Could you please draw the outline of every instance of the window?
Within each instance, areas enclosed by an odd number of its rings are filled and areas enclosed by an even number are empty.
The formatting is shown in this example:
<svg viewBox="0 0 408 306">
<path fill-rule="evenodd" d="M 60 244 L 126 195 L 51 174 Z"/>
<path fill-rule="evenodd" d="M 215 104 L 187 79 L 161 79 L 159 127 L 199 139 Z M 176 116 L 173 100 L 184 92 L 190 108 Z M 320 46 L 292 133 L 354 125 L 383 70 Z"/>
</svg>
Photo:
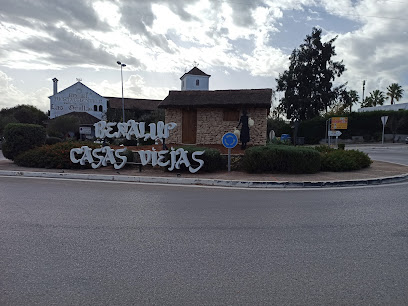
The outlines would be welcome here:
<svg viewBox="0 0 408 306">
<path fill-rule="evenodd" d="M 94 111 L 97 111 L 97 105 L 94 105 Z"/>
<path fill-rule="evenodd" d="M 196 86 L 199 86 L 199 80 L 197 78 L 196 82 Z"/>
<path fill-rule="evenodd" d="M 103 110 L 102 105 L 100 105 L 99 108 L 99 112 L 102 112 Z"/>
<path fill-rule="evenodd" d="M 240 111 L 237 109 L 224 109 L 223 112 L 223 121 L 233 121 L 238 122 L 240 117 Z"/>
</svg>

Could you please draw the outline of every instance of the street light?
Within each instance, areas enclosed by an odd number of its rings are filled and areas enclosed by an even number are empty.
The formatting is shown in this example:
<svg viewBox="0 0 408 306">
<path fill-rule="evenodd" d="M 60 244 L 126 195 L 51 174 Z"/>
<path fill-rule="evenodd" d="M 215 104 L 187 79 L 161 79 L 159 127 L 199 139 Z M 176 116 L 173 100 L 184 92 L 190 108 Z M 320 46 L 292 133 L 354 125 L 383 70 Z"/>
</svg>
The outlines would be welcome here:
<svg viewBox="0 0 408 306">
<path fill-rule="evenodd" d="M 364 103 L 364 97 L 365 83 L 366 83 L 364 79 L 363 82 L 363 88 L 362 99 L 362 103 Z"/>
<path fill-rule="evenodd" d="M 123 117 L 123 122 L 125 122 L 125 117 L 124 102 L 123 85 L 123 75 L 122 68 L 126 66 L 126 64 L 122 63 L 119 61 L 117 61 L 117 64 L 120 65 L 121 71 L 121 75 L 122 91 L 122 107 L 123 115 L 122 113 Z"/>
</svg>

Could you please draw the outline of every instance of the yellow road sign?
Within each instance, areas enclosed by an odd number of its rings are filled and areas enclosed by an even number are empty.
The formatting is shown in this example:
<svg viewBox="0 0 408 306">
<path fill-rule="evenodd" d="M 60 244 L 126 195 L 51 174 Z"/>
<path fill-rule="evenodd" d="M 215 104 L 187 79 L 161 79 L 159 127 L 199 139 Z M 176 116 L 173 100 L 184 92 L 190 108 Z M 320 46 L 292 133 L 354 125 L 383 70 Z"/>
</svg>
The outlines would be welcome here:
<svg viewBox="0 0 408 306">
<path fill-rule="evenodd" d="M 347 129 L 348 119 L 348 117 L 332 117 L 331 120 L 331 130 L 343 129 Z"/>
</svg>

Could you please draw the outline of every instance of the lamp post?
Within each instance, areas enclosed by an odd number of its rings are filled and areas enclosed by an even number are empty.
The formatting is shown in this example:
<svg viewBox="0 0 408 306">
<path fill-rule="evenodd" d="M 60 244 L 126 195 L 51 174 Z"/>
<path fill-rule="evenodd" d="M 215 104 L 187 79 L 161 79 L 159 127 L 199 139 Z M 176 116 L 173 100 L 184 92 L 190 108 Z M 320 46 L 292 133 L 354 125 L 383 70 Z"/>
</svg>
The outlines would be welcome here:
<svg viewBox="0 0 408 306">
<path fill-rule="evenodd" d="M 364 103 L 364 97 L 365 83 L 366 83 L 364 79 L 363 82 L 363 88 L 362 99 L 362 103 Z"/>
<path fill-rule="evenodd" d="M 123 122 L 125 122 L 125 117 L 124 102 L 123 85 L 123 75 L 122 68 L 126 66 L 126 64 L 122 63 L 119 61 L 117 61 L 117 64 L 120 65 L 121 71 L 121 76 L 122 92 L 122 107 L 123 115 L 122 113 L 123 118 Z"/>
</svg>

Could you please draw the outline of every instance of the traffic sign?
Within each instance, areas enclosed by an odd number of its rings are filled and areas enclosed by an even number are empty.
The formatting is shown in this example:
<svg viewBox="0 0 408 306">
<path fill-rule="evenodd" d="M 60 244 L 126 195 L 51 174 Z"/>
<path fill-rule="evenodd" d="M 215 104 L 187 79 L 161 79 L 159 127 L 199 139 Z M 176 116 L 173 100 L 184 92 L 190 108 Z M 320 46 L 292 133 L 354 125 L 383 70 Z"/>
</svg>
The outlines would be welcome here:
<svg viewBox="0 0 408 306">
<path fill-rule="evenodd" d="M 343 133 L 340 131 L 330 131 L 329 129 L 328 134 L 328 136 L 333 137 L 338 137 Z"/>
<path fill-rule="evenodd" d="M 332 130 L 341 129 L 347 129 L 348 119 L 348 117 L 335 117 L 331 118 L 331 128 Z"/>
<path fill-rule="evenodd" d="M 388 117 L 389 116 L 382 116 L 381 119 L 383 125 L 385 125 L 387 123 Z"/>
<path fill-rule="evenodd" d="M 231 149 L 235 147 L 238 143 L 238 137 L 233 133 L 226 133 L 222 138 L 222 143 L 224 146 L 225 147 Z"/>
</svg>

